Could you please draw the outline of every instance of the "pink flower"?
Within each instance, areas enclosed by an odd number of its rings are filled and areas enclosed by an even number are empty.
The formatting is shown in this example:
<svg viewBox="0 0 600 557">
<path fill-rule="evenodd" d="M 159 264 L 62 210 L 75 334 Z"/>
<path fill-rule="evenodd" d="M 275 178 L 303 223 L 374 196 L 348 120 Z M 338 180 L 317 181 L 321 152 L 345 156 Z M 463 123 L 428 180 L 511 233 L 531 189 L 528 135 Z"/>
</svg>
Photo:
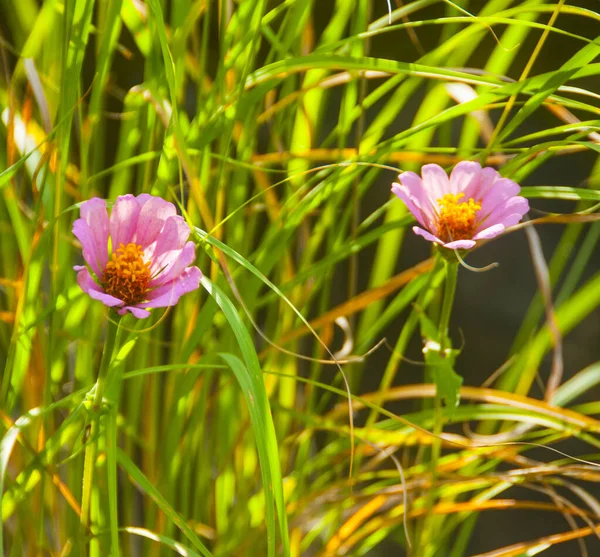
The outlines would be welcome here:
<svg viewBox="0 0 600 557">
<path fill-rule="evenodd" d="M 197 289 L 202 273 L 197 267 L 191 265 L 195 259 L 195 244 L 188 240 L 190 229 L 183 217 L 177 215 L 174 205 L 160 198 L 145 194 L 134 196 L 130 194 L 117 198 L 109 218 L 105 201 L 99 198 L 93 198 L 80 205 L 80 218 L 73 223 L 73 232 L 82 245 L 84 259 L 88 266 L 75 266 L 78 284 L 85 293 L 123 315 L 128 311 L 138 318 L 146 318 L 151 314 L 146 308 L 165 307 L 175 305 L 183 294 Z"/>
<path fill-rule="evenodd" d="M 477 162 L 463 161 L 456 165 L 449 178 L 441 167 L 435 164 L 429 164 L 422 167 L 422 178 L 412 172 L 404 172 L 399 177 L 401 184 L 393 183 L 392 192 L 403 201 L 422 228 L 418 226 L 413 227 L 414 232 L 428 240 L 449 249 L 470 249 L 475 245 L 477 240 L 492 238 L 500 234 L 508 227 L 517 224 L 529 209 L 528 200 L 518 195 L 520 188 L 518 184 L 507 178 L 503 178 L 495 169 L 488 167 L 482 168 Z"/>
</svg>

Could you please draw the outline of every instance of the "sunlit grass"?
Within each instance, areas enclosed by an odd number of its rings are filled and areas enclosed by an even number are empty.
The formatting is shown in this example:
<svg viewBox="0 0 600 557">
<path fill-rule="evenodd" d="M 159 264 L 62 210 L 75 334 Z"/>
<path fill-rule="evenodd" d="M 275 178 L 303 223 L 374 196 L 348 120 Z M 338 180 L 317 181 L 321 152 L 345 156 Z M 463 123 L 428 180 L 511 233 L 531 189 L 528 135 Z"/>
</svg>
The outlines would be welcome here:
<svg viewBox="0 0 600 557">
<path fill-rule="evenodd" d="M 597 348 L 580 347 L 590 357 L 581 370 L 563 366 L 572 332 L 598 318 L 600 299 L 598 203 L 600 126 L 598 6 L 526 1 L 453 2 L 429 0 L 392 4 L 363 0 L 323 3 L 295 0 L 280 3 L 138 0 L 0 0 L 0 481 L 3 554 L 95 555 L 316 556 L 389 554 L 434 557 L 598 554 L 600 433 Z M 499 370 L 481 369 L 478 382 L 462 384 L 458 408 L 441 404 L 421 353 L 422 339 L 447 341 L 436 328 L 443 306 L 444 270 L 423 240 L 415 257 L 411 214 L 387 192 L 398 173 L 435 162 L 448 170 L 461 160 L 476 160 L 525 185 L 521 193 L 530 200 L 529 220 L 495 241 L 525 246 L 522 268 L 536 271 L 537 293 L 518 313 L 522 320 Z M 203 285 L 169 310 L 155 310 L 147 321 L 124 317 L 116 360 L 123 382 L 116 405 L 94 405 L 93 395 L 112 313 L 79 290 L 72 267 L 82 263 L 81 247 L 70 231 L 80 203 L 96 195 L 112 203 L 119 195 L 147 192 L 174 202 L 192 227 Z M 514 513 L 521 526 L 500 544 L 480 543 L 481 513 Z M 585 181 L 544 182 L 558 163 L 570 170 L 584 157 L 590 162 Z M 450 319 L 448 344 L 488 347 L 491 335 L 464 337 Z M 560 230 L 558 243 L 541 244 L 523 229 L 532 225 Z M 523 517 L 563 515 L 540 533 Z M 92 482 L 84 480 L 84 459 L 97 446 Z M 491 251 L 484 243 L 466 262 Z M 93 438 L 95 421 L 109 425 Z M 530 296 L 519 282 L 513 291 Z M 83 500 L 91 513 L 82 520 Z"/>
</svg>

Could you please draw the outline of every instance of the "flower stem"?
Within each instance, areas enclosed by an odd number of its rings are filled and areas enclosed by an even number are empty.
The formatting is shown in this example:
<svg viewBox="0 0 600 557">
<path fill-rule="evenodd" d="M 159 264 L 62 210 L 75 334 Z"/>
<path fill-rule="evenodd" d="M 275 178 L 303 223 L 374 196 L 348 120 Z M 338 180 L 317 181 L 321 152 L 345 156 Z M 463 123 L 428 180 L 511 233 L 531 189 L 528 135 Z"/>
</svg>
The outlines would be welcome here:
<svg viewBox="0 0 600 557">
<path fill-rule="evenodd" d="M 433 440 L 432 444 L 430 465 L 431 485 L 426 501 L 427 512 L 422 531 L 420 557 L 429 557 L 438 549 L 434 541 L 435 518 L 432 512 L 436 497 L 436 490 L 435 486 L 438 475 L 437 468 L 442 446 L 441 436 L 443 431 L 444 419 L 444 413 L 441 399 L 436 388 L 433 411 L 434 413 Z M 439 324 L 439 333 L 440 355 L 446 358 L 446 351 L 451 345 L 448 333 L 450 319 L 456 291 L 458 270 L 458 263 L 444 258 L 446 274 L 443 300 Z"/>
<path fill-rule="evenodd" d="M 109 376 L 114 355 L 118 352 L 122 330 L 120 326 L 120 317 L 112 315 L 108 322 L 106 336 L 97 381 L 93 390 L 95 390 L 93 399 L 91 425 L 89 437 L 85 450 L 82 495 L 82 500 L 80 522 L 86 536 L 91 527 L 90 520 L 93 489 L 93 478 L 98 446 L 99 437 L 103 434 L 101 427 L 100 416 L 107 385 L 111 382 Z M 111 555 L 118 554 L 118 546 L 111 551 Z M 117 409 L 111 406 L 111 413 Z"/>
<path fill-rule="evenodd" d="M 456 262 L 445 260 L 446 274 L 444 295 L 442 308 L 440 318 L 439 330 L 440 338 L 440 349 L 443 357 L 445 349 L 450 345 L 448 334 L 449 324 L 456 290 L 458 270 L 458 263 Z"/>
</svg>

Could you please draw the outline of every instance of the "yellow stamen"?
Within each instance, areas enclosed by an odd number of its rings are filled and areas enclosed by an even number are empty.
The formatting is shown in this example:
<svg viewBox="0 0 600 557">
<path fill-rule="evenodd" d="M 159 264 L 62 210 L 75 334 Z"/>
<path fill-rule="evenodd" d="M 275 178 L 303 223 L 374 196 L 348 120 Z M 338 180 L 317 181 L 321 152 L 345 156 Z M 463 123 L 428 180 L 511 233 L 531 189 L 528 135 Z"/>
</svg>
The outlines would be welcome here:
<svg viewBox="0 0 600 557">
<path fill-rule="evenodd" d="M 472 238 L 478 225 L 476 214 L 481 208 L 481 204 L 476 202 L 472 197 L 465 201 L 459 201 L 464 197 L 464 193 L 453 194 L 449 193 L 437 200 L 440 209 L 438 217 L 438 237 L 445 242 L 448 242 Z"/>
<path fill-rule="evenodd" d="M 126 305 L 131 305 L 144 301 L 148 288 L 148 283 L 151 277 L 149 263 L 143 261 L 144 253 L 142 247 L 133 243 L 125 245 L 121 243 L 117 249 L 112 255 L 104 270 L 102 282 L 106 293 L 124 301 Z"/>
</svg>

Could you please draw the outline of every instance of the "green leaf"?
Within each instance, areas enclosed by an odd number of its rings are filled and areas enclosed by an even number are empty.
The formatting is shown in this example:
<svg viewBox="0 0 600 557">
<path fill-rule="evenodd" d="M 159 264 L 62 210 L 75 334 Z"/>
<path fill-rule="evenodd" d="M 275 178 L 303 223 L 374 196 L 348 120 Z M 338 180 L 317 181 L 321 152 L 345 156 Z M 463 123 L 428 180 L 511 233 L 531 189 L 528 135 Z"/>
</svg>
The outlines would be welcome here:
<svg viewBox="0 0 600 557">
<path fill-rule="evenodd" d="M 425 349 L 425 360 L 437 389 L 437 393 L 440 398 L 445 401 L 449 416 L 451 418 L 460 401 L 460 388 L 463 382 L 463 378 L 454 371 L 455 350 L 447 349 L 443 355 L 440 351 L 439 344 L 429 341 Z"/>
<path fill-rule="evenodd" d="M 423 312 L 420 317 L 422 335 L 426 341 L 423 350 L 426 366 L 437 389 L 437 396 L 444 401 L 447 408 L 449 418 L 451 418 L 460 401 L 460 388 L 464 379 L 454 371 L 454 366 L 456 358 L 460 351 L 449 347 L 442 350 L 439 339 L 440 334 L 438 329 L 431 319 L 429 319 Z"/>
</svg>

